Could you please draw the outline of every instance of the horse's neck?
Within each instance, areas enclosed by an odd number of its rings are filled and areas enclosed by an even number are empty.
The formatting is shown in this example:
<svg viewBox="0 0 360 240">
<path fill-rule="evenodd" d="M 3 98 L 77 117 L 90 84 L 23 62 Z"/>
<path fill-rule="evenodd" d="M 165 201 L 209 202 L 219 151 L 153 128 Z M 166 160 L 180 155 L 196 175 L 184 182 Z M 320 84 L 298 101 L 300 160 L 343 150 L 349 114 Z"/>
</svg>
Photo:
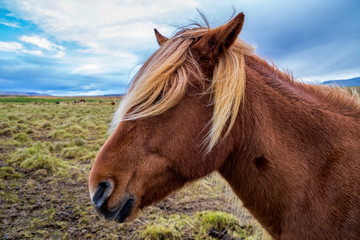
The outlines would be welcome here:
<svg viewBox="0 0 360 240">
<path fill-rule="evenodd" d="M 317 98 L 300 85 L 293 84 L 287 79 L 281 79 L 282 75 L 271 74 L 272 69 L 265 69 L 261 72 L 257 68 L 247 67 L 247 87 L 244 106 L 240 114 L 239 125 L 235 126 L 233 131 L 234 137 L 238 139 L 238 147 L 219 170 L 219 171 L 230 184 L 235 192 L 252 213 L 267 229 L 275 237 L 279 237 L 287 224 L 298 224 L 294 218 L 292 223 L 286 222 L 292 216 L 302 216 L 301 210 L 293 207 L 303 203 L 310 194 L 317 194 L 315 189 L 310 189 L 308 193 L 306 187 L 317 179 L 313 178 L 328 165 L 329 156 L 336 157 L 342 152 L 347 143 L 340 139 L 344 134 L 356 138 L 355 134 L 359 132 L 359 124 L 352 134 L 342 130 L 346 125 L 355 123 L 344 117 L 325 112 L 314 107 L 312 103 L 316 102 Z M 340 164 L 336 158 L 332 164 Z M 360 141 L 359 135 L 356 140 Z"/>
</svg>

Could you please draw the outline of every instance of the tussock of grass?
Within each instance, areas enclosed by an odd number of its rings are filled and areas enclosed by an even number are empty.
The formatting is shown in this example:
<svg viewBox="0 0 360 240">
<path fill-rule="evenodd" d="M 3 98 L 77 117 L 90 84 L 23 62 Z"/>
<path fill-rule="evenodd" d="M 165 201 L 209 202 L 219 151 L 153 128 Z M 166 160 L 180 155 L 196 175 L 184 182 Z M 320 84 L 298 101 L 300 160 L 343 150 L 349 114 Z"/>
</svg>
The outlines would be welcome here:
<svg viewBox="0 0 360 240">
<path fill-rule="evenodd" d="M 20 142 L 21 143 L 26 143 L 30 141 L 31 139 L 26 135 L 28 134 L 21 133 L 17 134 L 14 138 L 16 140 Z"/>
<path fill-rule="evenodd" d="M 7 128 L 0 130 L 0 135 L 3 136 L 12 136 L 14 133 L 13 129 L 9 127 L 10 128 Z"/>
<path fill-rule="evenodd" d="M 74 137 L 76 138 L 73 138 L 71 142 L 77 146 L 84 146 L 85 144 L 85 142 L 83 138 L 79 137 Z"/>
<path fill-rule="evenodd" d="M 1 122 L 0 125 L 0 129 L 10 128 L 10 125 L 6 122 Z"/>
<path fill-rule="evenodd" d="M 52 132 L 49 137 L 55 139 L 70 139 L 72 136 L 72 134 L 67 131 L 63 130 L 56 130 Z"/>
<path fill-rule="evenodd" d="M 9 139 L 0 139 L 0 146 L 4 149 L 9 149 L 13 147 L 16 147 L 24 145 L 15 140 L 11 138 Z M 1 159 L 1 154 L 0 157 Z"/>
<path fill-rule="evenodd" d="M 70 146 L 69 142 L 58 142 L 54 143 L 54 145 L 49 146 L 49 150 L 52 152 L 60 152 L 65 148 Z"/>
<path fill-rule="evenodd" d="M 44 129 L 47 129 L 48 130 L 52 128 L 52 125 L 48 122 L 44 122 L 41 127 Z"/>
<path fill-rule="evenodd" d="M 84 129 L 80 126 L 78 125 L 74 125 L 68 128 L 68 132 L 72 133 L 73 134 L 82 134 L 87 132 L 88 131 Z"/>
<path fill-rule="evenodd" d="M 24 132 L 26 132 L 26 134 L 33 134 L 34 132 L 34 130 L 32 129 L 28 129 Z"/>
<path fill-rule="evenodd" d="M 237 218 L 231 214 L 225 212 L 217 211 L 206 211 L 198 213 L 194 216 L 201 222 L 201 225 L 207 229 L 213 228 L 219 231 L 221 231 L 225 229 L 228 229 L 233 231 L 237 230 L 239 226 Z"/>
<path fill-rule="evenodd" d="M 15 114 L 10 114 L 9 113 L 8 118 L 10 121 L 18 120 L 19 118 L 19 116 Z"/>
<path fill-rule="evenodd" d="M 19 198 L 17 194 L 13 192 L 8 192 L 0 191 L 0 196 L 2 200 L 14 203 L 18 202 Z"/>
<path fill-rule="evenodd" d="M 20 119 L 16 122 L 18 123 L 22 123 L 20 124 L 26 123 L 26 120 L 22 119 Z"/>
<path fill-rule="evenodd" d="M 97 154 L 97 151 L 93 151 L 95 152 L 88 153 L 87 155 L 81 157 L 80 160 L 83 162 L 87 162 L 92 163 L 94 161 Z"/>
<path fill-rule="evenodd" d="M 41 143 L 37 143 L 33 145 L 33 146 L 17 150 L 17 151 L 13 153 L 9 162 L 9 163 L 18 165 L 26 170 L 30 170 L 45 169 L 51 172 L 55 173 L 61 170 L 66 169 L 70 167 L 69 163 L 61 159 L 52 156 L 49 151 L 47 146 Z"/>
<path fill-rule="evenodd" d="M 23 177 L 23 174 L 17 172 L 13 167 L 7 166 L 5 167 L 0 167 L 0 179 L 12 179 L 19 178 Z"/>
<path fill-rule="evenodd" d="M 72 159 L 79 158 L 83 156 L 83 150 L 78 147 L 67 147 L 69 148 L 65 148 L 61 151 L 60 156 L 67 159 Z"/>
</svg>

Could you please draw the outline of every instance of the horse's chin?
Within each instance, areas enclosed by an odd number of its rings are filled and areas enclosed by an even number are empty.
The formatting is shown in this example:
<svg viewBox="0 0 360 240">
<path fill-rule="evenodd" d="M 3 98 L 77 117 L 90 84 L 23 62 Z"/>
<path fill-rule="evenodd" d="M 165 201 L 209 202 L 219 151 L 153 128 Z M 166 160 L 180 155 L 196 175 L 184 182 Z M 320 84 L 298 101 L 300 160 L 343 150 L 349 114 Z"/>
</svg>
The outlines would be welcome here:
<svg viewBox="0 0 360 240">
<path fill-rule="evenodd" d="M 129 216 L 125 219 L 124 220 L 123 222 L 118 222 L 116 219 L 115 221 L 119 223 L 128 223 L 134 221 L 137 217 L 139 215 L 140 209 L 136 207 L 134 207 L 131 212 Z"/>
</svg>

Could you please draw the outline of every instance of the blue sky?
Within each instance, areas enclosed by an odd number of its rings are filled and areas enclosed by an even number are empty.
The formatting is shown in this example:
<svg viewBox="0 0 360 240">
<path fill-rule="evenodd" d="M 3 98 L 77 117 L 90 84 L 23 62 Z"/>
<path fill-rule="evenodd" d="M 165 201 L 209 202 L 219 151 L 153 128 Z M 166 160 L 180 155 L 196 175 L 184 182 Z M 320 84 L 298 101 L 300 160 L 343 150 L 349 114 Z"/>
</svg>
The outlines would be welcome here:
<svg viewBox="0 0 360 240">
<path fill-rule="evenodd" d="M 242 39 L 256 46 L 258 55 L 273 62 L 282 69 L 289 70 L 302 81 L 312 83 L 360 76 L 360 0 L 305 0 L 299 1 L 277 0 L 268 1 L 264 0 L 140 0 L 64 0 L 60 1 L 38 0 L 0 0 L 0 91 L 34 91 L 58 95 L 90 95 L 123 93 L 132 77 L 139 67 L 157 47 L 152 28 L 156 28 L 165 36 L 171 36 L 178 27 L 188 24 L 192 20 L 201 20 L 195 8 L 203 11 L 213 26 L 218 26 L 226 22 L 232 14 L 233 6 L 238 12 L 243 11 L 246 17 L 245 25 L 241 34 Z"/>
</svg>

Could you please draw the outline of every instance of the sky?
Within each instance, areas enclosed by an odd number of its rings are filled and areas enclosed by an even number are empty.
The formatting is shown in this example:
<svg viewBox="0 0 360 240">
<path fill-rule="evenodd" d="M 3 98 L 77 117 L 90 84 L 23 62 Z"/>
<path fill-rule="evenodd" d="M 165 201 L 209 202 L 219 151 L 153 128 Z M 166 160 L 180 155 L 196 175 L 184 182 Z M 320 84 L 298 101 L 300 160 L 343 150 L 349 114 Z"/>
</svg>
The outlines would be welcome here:
<svg viewBox="0 0 360 240">
<path fill-rule="evenodd" d="M 306 83 L 319 83 L 326 80 L 346 79 L 360 76 L 360 0 L 303 0 L 299 1 L 277 0 L 108 0 L 63 0 L 59 1 L 41 0 L 0 0 L 0 91 L 33 91 L 60 96 L 117 94 L 125 92 L 131 79 L 142 64 L 158 48 L 153 31 L 155 27 L 164 35 L 170 38 L 177 28 L 189 24 L 193 20 L 202 21 L 196 9 L 201 10 L 207 17 L 212 27 L 224 24 L 232 15 L 234 10 L 245 13 L 245 22 L 240 38 L 255 46 L 257 55 L 276 64 L 281 69 L 291 71 L 296 78 Z"/>
</svg>

